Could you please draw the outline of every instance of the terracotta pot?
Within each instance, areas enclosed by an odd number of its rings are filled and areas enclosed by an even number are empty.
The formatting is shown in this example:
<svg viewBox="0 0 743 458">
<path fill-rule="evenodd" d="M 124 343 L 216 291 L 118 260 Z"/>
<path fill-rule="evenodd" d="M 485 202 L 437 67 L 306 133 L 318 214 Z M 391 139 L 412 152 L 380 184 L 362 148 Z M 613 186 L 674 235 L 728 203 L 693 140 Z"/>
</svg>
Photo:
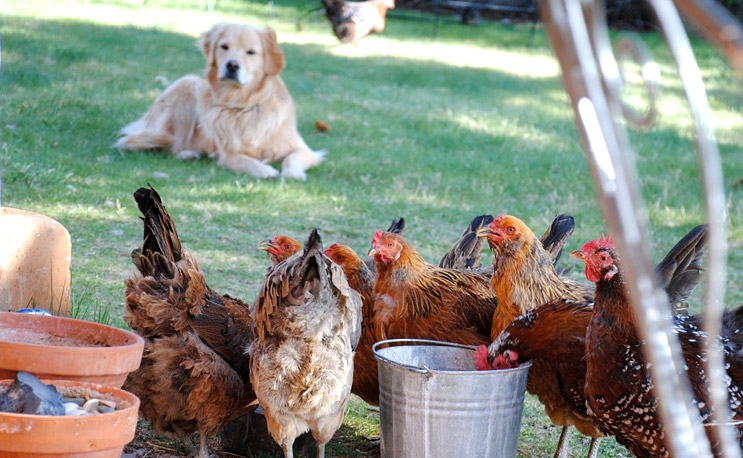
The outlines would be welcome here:
<svg viewBox="0 0 743 458">
<path fill-rule="evenodd" d="M 62 395 L 74 397 L 83 393 L 92 397 L 109 399 L 117 402 L 117 410 L 113 412 L 89 416 L 51 416 L 20 414 L 0 412 L 0 457 L 9 458 L 120 458 L 125 445 L 134 438 L 140 400 L 131 393 L 118 389 L 102 385 L 75 381 L 53 380 L 41 380 L 45 383 L 54 385 Z M 5 389 L 14 381 L 3 379 L 0 383 L 0 390 Z"/>
<path fill-rule="evenodd" d="M 52 379 L 86 381 L 121 388 L 128 374 L 140 366 L 144 343 L 140 336 L 125 330 L 92 322 L 68 318 L 4 312 L 0 314 L 0 379 L 12 379 L 18 371 L 27 371 L 42 379 Z"/>
</svg>

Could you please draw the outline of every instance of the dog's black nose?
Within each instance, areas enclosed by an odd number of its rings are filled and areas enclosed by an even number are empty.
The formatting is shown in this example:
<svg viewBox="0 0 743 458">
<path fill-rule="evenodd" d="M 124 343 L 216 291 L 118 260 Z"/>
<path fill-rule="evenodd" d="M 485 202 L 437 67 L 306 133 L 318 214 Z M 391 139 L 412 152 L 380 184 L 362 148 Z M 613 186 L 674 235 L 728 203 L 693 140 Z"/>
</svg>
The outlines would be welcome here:
<svg viewBox="0 0 743 458">
<path fill-rule="evenodd" d="M 236 73 L 239 69 L 240 67 L 238 62 L 234 60 L 229 60 L 226 64 L 226 68 L 228 73 L 232 74 Z"/>
</svg>

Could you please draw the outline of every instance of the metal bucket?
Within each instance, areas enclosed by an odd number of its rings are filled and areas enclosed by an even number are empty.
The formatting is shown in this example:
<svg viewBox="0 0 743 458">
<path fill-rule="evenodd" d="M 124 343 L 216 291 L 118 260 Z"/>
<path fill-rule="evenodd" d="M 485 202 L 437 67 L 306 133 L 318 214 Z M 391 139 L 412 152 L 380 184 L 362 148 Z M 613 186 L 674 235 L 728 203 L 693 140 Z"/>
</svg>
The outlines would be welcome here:
<svg viewBox="0 0 743 458">
<path fill-rule="evenodd" d="M 491 371 L 476 371 L 473 359 L 475 347 L 447 342 L 412 339 L 394 339 L 377 342 L 372 348 L 375 357 L 378 361 L 380 400 L 381 458 L 420 457 L 430 458 L 439 457 L 508 458 L 516 456 L 529 363 L 514 369 Z"/>
</svg>

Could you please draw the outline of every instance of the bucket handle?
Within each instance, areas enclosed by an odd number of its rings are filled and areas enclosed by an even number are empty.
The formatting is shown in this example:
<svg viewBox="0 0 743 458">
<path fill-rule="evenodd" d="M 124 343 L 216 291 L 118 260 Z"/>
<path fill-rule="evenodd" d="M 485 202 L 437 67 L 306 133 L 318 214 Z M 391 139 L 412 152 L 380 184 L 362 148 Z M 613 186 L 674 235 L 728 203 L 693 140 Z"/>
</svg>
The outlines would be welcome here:
<svg viewBox="0 0 743 458">
<path fill-rule="evenodd" d="M 412 344 L 416 345 L 421 344 L 426 344 L 446 347 L 461 348 L 475 350 L 476 346 L 462 344 L 450 342 L 422 339 L 390 339 L 377 342 L 372 345 L 372 350 L 375 357 L 376 358 L 390 364 L 423 374 L 431 374 L 431 370 L 426 367 L 413 366 L 393 361 L 381 355 L 376 351 L 383 345 L 388 346 L 398 346 L 406 344 Z"/>
</svg>

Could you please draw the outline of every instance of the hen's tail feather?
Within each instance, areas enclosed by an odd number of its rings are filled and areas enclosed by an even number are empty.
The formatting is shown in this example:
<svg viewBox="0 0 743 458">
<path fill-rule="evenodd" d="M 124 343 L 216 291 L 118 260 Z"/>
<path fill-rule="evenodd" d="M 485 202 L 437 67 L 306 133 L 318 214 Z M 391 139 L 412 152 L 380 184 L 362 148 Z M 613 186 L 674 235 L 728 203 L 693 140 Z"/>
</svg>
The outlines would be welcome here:
<svg viewBox="0 0 743 458">
<path fill-rule="evenodd" d="M 320 264 L 320 260 L 323 259 L 323 244 L 317 228 L 313 228 L 305 244 L 302 259 L 302 263 L 303 281 L 307 282 L 315 278 L 323 277 L 324 270 Z"/>
<path fill-rule="evenodd" d="M 480 265 L 480 261 L 482 248 L 486 242 L 485 238 L 477 236 L 477 230 L 490 224 L 494 219 L 492 215 L 486 214 L 475 217 L 470 223 L 460 238 L 443 257 L 439 263 L 439 267 L 461 270 L 477 269 Z"/>
<path fill-rule="evenodd" d="M 554 220 L 551 225 L 542 236 L 540 240 L 545 250 L 549 252 L 553 262 L 553 266 L 557 267 L 564 245 L 573 232 L 575 227 L 575 222 L 573 217 L 565 214 L 559 214 Z"/>
<path fill-rule="evenodd" d="M 143 215 L 144 227 L 142 254 L 146 254 L 148 250 L 154 253 L 162 253 L 166 259 L 172 262 L 179 262 L 183 257 L 182 247 L 173 221 L 162 204 L 159 194 L 151 186 L 147 188 L 139 188 L 134 194 L 134 198 L 138 205 L 139 209 Z"/>
<path fill-rule="evenodd" d="M 406 226 L 406 222 L 403 216 L 392 220 L 390 227 L 386 231 L 395 234 L 402 235 Z"/>
<path fill-rule="evenodd" d="M 700 281 L 703 270 L 701 262 L 706 251 L 707 235 L 707 225 L 699 225 L 693 229 L 676 244 L 656 267 L 656 271 L 661 283 L 665 288 L 674 313 L 684 313 L 686 306 L 686 301 L 693 290 Z"/>
</svg>

